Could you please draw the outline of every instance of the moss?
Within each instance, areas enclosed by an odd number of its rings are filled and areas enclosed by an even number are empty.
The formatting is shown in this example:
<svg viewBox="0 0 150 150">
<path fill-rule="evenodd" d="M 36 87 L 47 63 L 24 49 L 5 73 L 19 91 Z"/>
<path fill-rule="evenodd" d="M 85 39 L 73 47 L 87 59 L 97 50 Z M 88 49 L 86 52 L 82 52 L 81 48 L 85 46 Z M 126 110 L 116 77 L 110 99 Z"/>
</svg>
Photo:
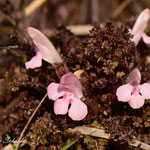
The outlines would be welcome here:
<svg viewBox="0 0 150 150">
<path fill-rule="evenodd" d="M 108 141 L 104 139 L 98 138 L 94 138 L 89 136 L 85 136 L 84 141 L 83 141 L 86 146 L 88 150 L 105 150 L 106 148 L 107 143 L 108 145 Z"/>
<path fill-rule="evenodd" d="M 55 127 L 53 121 L 51 119 L 51 115 L 48 113 L 46 111 L 43 117 L 39 117 L 36 121 L 36 122 L 32 124 L 32 127 L 31 125 L 30 130 L 26 136 L 26 138 L 28 142 L 28 144 L 32 147 L 30 148 L 35 149 L 38 145 L 42 144 L 43 145 L 47 144 L 47 136 L 51 134 L 55 129 Z"/>
</svg>

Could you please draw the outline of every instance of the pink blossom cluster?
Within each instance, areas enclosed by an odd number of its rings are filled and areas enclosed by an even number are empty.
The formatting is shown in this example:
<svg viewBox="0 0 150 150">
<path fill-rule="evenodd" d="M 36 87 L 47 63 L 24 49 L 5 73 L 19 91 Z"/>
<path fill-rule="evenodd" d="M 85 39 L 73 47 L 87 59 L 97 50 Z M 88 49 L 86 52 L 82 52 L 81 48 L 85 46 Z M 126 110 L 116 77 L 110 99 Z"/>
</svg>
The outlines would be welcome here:
<svg viewBox="0 0 150 150">
<path fill-rule="evenodd" d="M 85 118 L 88 112 L 86 104 L 81 100 L 83 96 L 82 90 L 82 86 L 80 82 L 76 76 L 72 73 L 67 73 L 61 78 L 60 83 L 61 84 L 56 83 L 52 83 L 48 86 L 47 90 L 49 99 L 53 100 L 54 102 L 54 111 L 56 115 L 63 115 L 68 113 L 69 117 L 73 120 L 77 121 L 81 120 Z M 135 109 L 142 107 L 144 104 L 145 99 L 150 99 L 150 83 L 145 83 L 141 85 L 140 86 L 141 76 L 140 72 L 138 69 L 134 69 L 129 75 L 129 76 L 128 80 L 126 84 L 121 86 L 118 88 L 116 93 L 118 100 L 124 102 L 128 102 L 131 107 Z M 27 30 L 27 31 L 29 35 L 32 39 L 37 48 L 36 53 L 36 55 L 29 61 L 25 63 L 26 69 L 33 69 L 42 65 L 42 59 L 48 62 L 54 66 L 56 62 L 57 63 L 62 63 L 63 61 L 62 59 L 53 45 L 45 35 L 36 29 L 31 27 L 30 26 Z M 145 34 L 144 31 L 150 18 L 150 11 L 149 9 L 145 9 L 139 16 L 136 21 L 134 25 L 132 31 L 130 28 L 130 33 L 133 34 L 133 38 L 131 40 L 137 45 L 140 39 L 143 38 L 143 40 L 146 44 L 146 45 L 150 47 L 150 37 Z"/>
<path fill-rule="evenodd" d="M 53 100 L 54 102 L 54 111 L 56 115 L 63 115 L 68 113 L 69 116 L 72 120 L 79 121 L 85 118 L 88 112 L 87 106 L 81 99 L 83 96 L 82 90 L 82 86 L 78 78 L 72 73 L 68 73 L 61 77 L 60 84 L 56 83 L 50 83 L 47 89 L 49 99 Z M 30 69 L 29 68 L 33 69 L 42 65 L 42 59 L 43 59 L 53 65 L 55 65 L 55 63 L 58 63 L 63 62 L 60 56 L 55 48 L 45 35 L 36 29 L 31 27 L 30 26 L 27 30 L 27 31 L 29 35 L 32 39 L 37 48 L 36 55 L 29 61 L 25 63 L 26 69 Z"/>
</svg>

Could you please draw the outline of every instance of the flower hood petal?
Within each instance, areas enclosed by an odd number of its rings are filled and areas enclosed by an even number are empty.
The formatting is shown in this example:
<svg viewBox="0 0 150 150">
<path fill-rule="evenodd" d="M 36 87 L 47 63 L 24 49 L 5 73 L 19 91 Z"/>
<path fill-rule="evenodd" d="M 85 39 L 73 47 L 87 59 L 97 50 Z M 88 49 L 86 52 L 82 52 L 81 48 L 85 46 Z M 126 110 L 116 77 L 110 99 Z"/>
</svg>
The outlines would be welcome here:
<svg viewBox="0 0 150 150">
<path fill-rule="evenodd" d="M 62 77 L 60 81 L 60 88 L 62 86 L 63 87 L 67 87 L 70 91 L 71 89 L 71 93 L 76 97 L 80 97 L 81 98 L 83 96 L 82 91 L 82 86 L 79 80 L 76 76 L 77 75 L 75 75 L 72 73 L 68 73 L 63 76 Z"/>
<path fill-rule="evenodd" d="M 73 98 L 73 103 L 72 101 L 71 106 L 68 112 L 69 117 L 73 120 L 78 121 L 79 121 L 85 118 L 88 112 L 86 104 L 84 104 L 81 100 L 77 98 Z"/>
<path fill-rule="evenodd" d="M 144 99 L 150 99 L 150 83 L 144 83 L 144 84 L 137 86 L 140 88 L 140 92 L 142 95 Z"/>
<path fill-rule="evenodd" d="M 134 87 L 129 84 L 124 84 L 126 85 L 123 85 L 118 88 L 117 89 L 116 95 L 117 95 L 118 100 L 124 102 L 128 102 L 130 99 L 133 88 Z"/>
<path fill-rule="evenodd" d="M 131 84 L 136 83 L 137 85 L 140 84 L 141 80 L 141 74 L 139 70 L 139 69 L 136 68 L 132 70 L 129 74 L 126 82 Z"/>
<path fill-rule="evenodd" d="M 42 64 L 42 56 L 40 52 L 38 51 L 37 51 L 35 56 L 29 61 L 25 63 L 26 70 L 27 69 L 33 69 L 37 67 L 40 67 Z"/>
<path fill-rule="evenodd" d="M 48 38 L 42 33 L 38 30 L 34 28 L 30 27 L 29 28 L 28 26 L 27 31 L 29 35 L 32 39 L 34 43 L 37 47 L 41 54 L 44 60 L 45 60 L 53 65 L 55 64 L 53 63 L 59 63 L 63 62 L 63 61 L 55 48 Z"/>
<path fill-rule="evenodd" d="M 132 30 L 132 33 L 134 36 L 132 40 L 137 45 L 140 39 L 141 38 L 144 31 L 147 26 L 147 23 L 150 17 L 150 10 L 149 9 L 145 9 L 145 11 L 144 9 L 138 17 L 136 21 Z"/>
</svg>

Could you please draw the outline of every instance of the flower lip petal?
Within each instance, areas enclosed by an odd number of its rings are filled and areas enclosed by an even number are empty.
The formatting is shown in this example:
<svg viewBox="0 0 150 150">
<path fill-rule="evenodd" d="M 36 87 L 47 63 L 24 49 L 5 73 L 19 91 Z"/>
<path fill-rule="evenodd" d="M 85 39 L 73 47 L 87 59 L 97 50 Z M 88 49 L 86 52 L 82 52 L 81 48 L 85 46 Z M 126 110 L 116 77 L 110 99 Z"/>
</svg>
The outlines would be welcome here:
<svg viewBox="0 0 150 150">
<path fill-rule="evenodd" d="M 86 104 L 83 103 L 80 99 L 74 98 L 73 97 L 73 101 L 69 110 L 68 113 L 69 116 L 72 120 L 77 121 L 83 120 L 86 116 L 88 112 Z"/>
<path fill-rule="evenodd" d="M 138 86 L 140 90 L 140 92 L 142 95 L 144 99 L 150 99 L 150 83 L 145 83 L 143 84 Z"/>
<path fill-rule="evenodd" d="M 42 56 L 40 52 L 38 51 L 37 51 L 35 56 L 29 61 L 25 63 L 26 70 L 27 69 L 31 69 L 29 68 L 33 69 L 37 67 L 40 67 L 42 64 Z"/>
<path fill-rule="evenodd" d="M 134 87 L 129 84 L 124 84 L 126 85 L 123 85 L 118 88 L 117 87 L 117 91 L 116 94 L 119 101 L 126 102 L 130 101 L 131 94 Z"/>
<path fill-rule="evenodd" d="M 60 114 L 58 115 L 63 115 L 67 113 L 68 112 L 68 108 L 69 104 L 68 102 L 62 99 L 57 99 L 54 103 L 54 111 L 56 115 Z"/>
<path fill-rule="evenodd" d="M 49 85 L 47 89 L 47 91 L 49 99 L 55 100 L 61 97 L 66 93 L 68 92 L 66 91 L 58 91 L 59 85 L 61 85 L 56 83 L 53 83 L 49 84 Z"/>
<path fill-rule="evenodd" d="M 145 101 L 143 97 L 139 94 L 134 94 L 131 96 L 131 100 L 128 102 L 130 106 L 134 109 L 138 109 L 142 107 L 143 106 Z"/>
</svg>

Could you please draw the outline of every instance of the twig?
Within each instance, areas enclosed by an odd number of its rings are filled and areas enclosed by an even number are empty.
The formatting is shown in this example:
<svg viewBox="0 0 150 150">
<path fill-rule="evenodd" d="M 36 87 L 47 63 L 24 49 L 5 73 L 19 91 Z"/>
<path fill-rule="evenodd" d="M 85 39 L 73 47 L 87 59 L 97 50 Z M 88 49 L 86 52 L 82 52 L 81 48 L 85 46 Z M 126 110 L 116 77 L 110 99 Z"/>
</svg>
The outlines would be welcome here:
<svg viewBox="0 0 150 150">
<path fill-rule="evenodd" d="M 144 150 L 150 150 L 150 145 L 147 144 L 139 141 L 137 140 L 136 139 L 134 143 L 129 142 L 129 146 L 130 145 L 134 147 L 136 147 L 140 145 L 141 143 L 141 145 L 140 149 L 141 148 Z"/>
<path fill-rule="evenodd" d="M 34 11 L 38 8 L 45 2 L 47 1 L 45 0 L 35 0 L 33 1 L 25 8 L 24 13 L 26 17 L 30 16 L 32 13 Z"/>
<path fill-rule="evenodd" d="M 67 26 L 67 30 L 68 29 L 73 33 L 76 35 L 86 35 L 90 32 L 88 31 L 92 29 L 92 25 L 69 25 L 71 26 Z M 52 29 L 46 29 L 42 31 L 44 32 L 43 33 L 47 36 L 49 37 L 55 35 L 56 34 L 56 30 Z"/>
<path fill-rule="evenodd" d="M 99 129 L 89 127 L 85 127 L 79 126 L 77 127 L 73 128 L 75 129 L 70 129 L 68 130 L 74 132 L 78 131 L 82 133 L 80 134 L 86 135 L 90 135 L 96 137 L 104 138 L 106 139 L 110 139 L 110 134 L 105 133 L 105 130 Z M 141 144 L 141 148 L 145 150 L 150 150 L 150 145 L 147 144 L 139 141 L 137 140 L 135 140 L 134 143 L 130 142 L 129 143 L 130 146 L 136 147 L 140 144 Z"/>
<path fill-rule="evenodd" d="M 79 18 L 80 22 L 84 23 L 86 19 L 88 14 L 89 4 L 89 0 L 82 0 L 81 3 L 80 7 L 81 5 L 80 10 L 80 17 Z"/>
<path fill-rule="evenodd" d="M 29 119 L 24 128 L 20 135 L 20 136 L 17 142 L 16 149 L 17 150 L 18 150 L 20 142 L 26 130 L 33 118 L 40 107 L 48 95 L 47 92 L 45 95 L 35 110 Z"/>
<path fill-rule="evenodd" d="M 146 60 L 149 65 L 150 62 L 150 55 L 146 57 Z"/>
<path fill-rule="evenodd" d="M 89 30 L 93 29 L 92 28 L 92 25 L 88 24 L 86 25 L 70 25 L 66 27 L 68 29 L 74 34 L 78 36 L 84 35 L 88 35 L 89 34 Z M 42 32 L 48 37 L 54 36 L 57 32 L 56 29 L 44 29 Z M 119 26 L 122 24 L 119 22 L 116 23 L 118 27 Z M 105 25 L 102 23 L 100 23 L 100 26 L 102 27 Z"/>
<path fill-rule="evenodd" d="M 99 137 L 103 138 L 108 139 L 110 138 L 110 134 L 105 133 L 105 131 L 101 129 L 92 128 L 90 127 L 85 127 L 79 126 L 72 129 L 70 129 L 68 130 L 74 132 L 78 131 L 82 133 L 80 134 L 86 135 L 90 135 L 95 137 Z"/>
<path fill-rule="evenodd" d="M 86 35 L 90 32 L 88 31 L 92 29 L 92 26 L 90 25 L 69 25 L 71 26 L 67 26 L 67 29 L 71 30 L 71 32 L 72 32 L 76 35 Z"/>
<path fill-rule="evenodd" d="M 112 17 L 115 18 L 126 8 L 131 1 L 132 0 L 124 0 L 117 8 L 114 12 L 113 11 Z"/>
<path fill-rule="evenodd" d="M 94 22 L 95 21 L 99 22 L 99 7 L 98 2 L 100 1 L 96 0 L 91 0 L 91 4 L 92 16 L 92 21 Z"/>
</svg>

